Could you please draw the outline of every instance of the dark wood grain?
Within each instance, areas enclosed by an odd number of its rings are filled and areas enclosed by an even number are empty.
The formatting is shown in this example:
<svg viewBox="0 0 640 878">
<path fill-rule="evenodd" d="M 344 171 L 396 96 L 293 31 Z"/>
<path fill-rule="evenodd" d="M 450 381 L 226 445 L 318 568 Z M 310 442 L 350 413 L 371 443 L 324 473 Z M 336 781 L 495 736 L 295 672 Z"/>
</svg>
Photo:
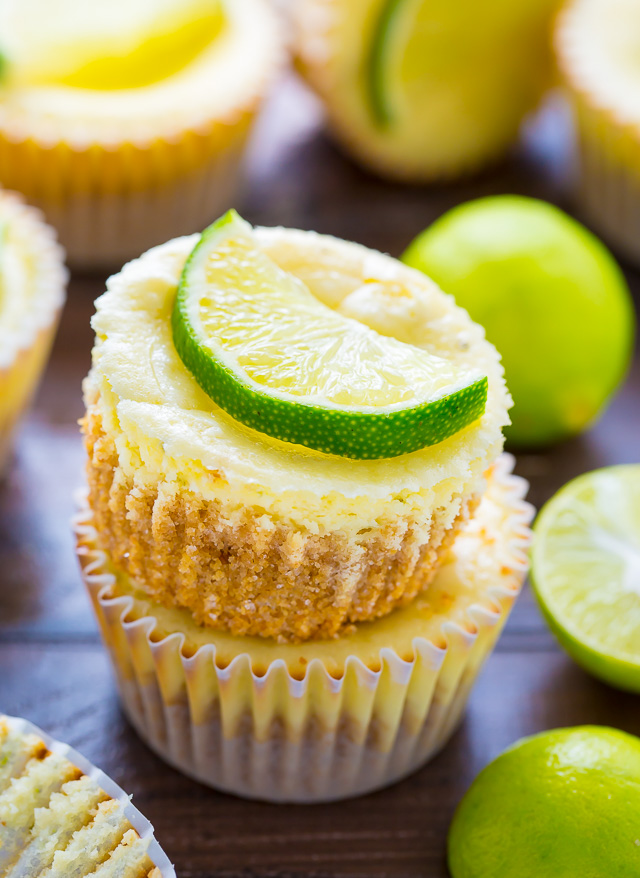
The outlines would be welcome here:
<svg viewBox="0 0 640 878">
<path fill-rule="evenodd" d="M 88 368 L 92 336 L 89 325 L 93 299 L 103 290 L 104 277 L 75 277 L 51 361 L 32 412 L 21 431 L 10 470 L 0 489 L 0 710 L 28 717 L 85 753 L 123 785 L 156 826 L 157 835 L 183 878 L 218 876 L 387 876 L 409 878 L 446 876 L 444 855 L 447 826 L 457 802 L 479 769 L 517 737 L 553 726 L 602 722 L 640 734 L 638 699 L 610 689 L 586 676 L 556 646 L 526 589 L 472 696 L 464 724 L 442 754 L 417 774 L 392 788 L 346 804 L 306 807 L 267 806 L 218 794 L 186 779 L 162 763 L 140 742 L 120 712 L 108 663 L 77 573 L 68 522 L 74 508 L 73 491 L 82 481 L 83 457 L 75 420 L 82 414 L 80 383 Z M 428 189 L 393 186 L 371 178 L 344 159 L 321 133 L 318 107 L 295 81 L 284 82 L 260 125 L 251 150 L 248 185 L 241 206 L 249 221 L 319 229 L 398 254 L 418 231 L 453 204 L 485 193 L 520 192 L 544 197 L 566 206 L 572 160 L 567 125 L 561 108 L 552 107 L 527 132 L 523 143 L 505 163 L 469 183 Z M 519 455 L 518 471 L 532 482 L 531 499 L 539 505 L 572 476 L 598 466 L 640 460 L 640 364 L 637 359 L 632 374 L 602 420 L 588 435 L 546 453 Z M 629 270 L 632 288 L 640 290 L 640 277 Z"/>
</svg>

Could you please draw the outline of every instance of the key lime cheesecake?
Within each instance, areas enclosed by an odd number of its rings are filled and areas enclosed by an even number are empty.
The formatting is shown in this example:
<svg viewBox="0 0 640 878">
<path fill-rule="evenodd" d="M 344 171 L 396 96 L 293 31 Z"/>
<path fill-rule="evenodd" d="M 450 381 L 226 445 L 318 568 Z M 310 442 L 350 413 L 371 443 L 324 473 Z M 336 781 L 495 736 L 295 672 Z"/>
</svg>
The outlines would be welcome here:
<svg viewBox="0 0 640 878">
<path fill-rule="evenodd" d="M 88 495 L 75 526 L 82 569 L 113 658 L 126 710 L 143 737 L 172 764 L 212 785 L 248 796 L 305 801 L 344 797 L 390 782 L 423 762 L 452 732 L 477 669 L 492 646 L 525 574 L 530 510 L 522 500 L 524 489 L 500 456 L 510 402 L 498 355 L 478 325 L 427 277 L 374 250 L 311 232 L 251 227 L 232 211 L 200 235 L 176 239 L 146 253 L 113 277 L 96 305 L 93 365 L 85 384 Z M 355 761 L 346 774 L 335 748 Z M 261 752 L 260 765 L 246 762 L 255 747 Z M 303 777 L 294 766 L 308 762 Z"/>
<path fill-rule="evenodd" d="M 47 0 L 7 0 L 0 5 L 0 180 L 42 208 L 59 233 L 72 265 L 82 267 L 113 267 L 174 235 L 196 231 L 233 203 L 245 144 L 257 112 L 281 63 L 282 47 L 278 21 L 267 0 L 121 0 L 88 6 L 80 0 L 61 0 L 53 10 Z"/>
<path fill-rule="evenodd" d="M 68 746 L 55 740 L 25 720 L 0 714 L 0 874 L 6 878 L 76 878 L 88 875 L 101 878 L 175 878 L 175 871 L 153 836 L 153 828 L 131 804 L 130 799 L 114 782 Z"/>
<path fill-rule="evenodd" d="M 54 231 L 45 224 L 38 211 L 25 205 L 18 195 L 0 190 L 0 471 L 6 461 L 15 427 L 28 405 L 47 359 L 65 297 L 66 277 L 63 252 L 56 242 Z"/>
<path fill-rule="evenodd" d="M 358 160 L 382 176 L 416 182 L 457 177 L 500 158 L 515 141 L 524 116 L 535 107 L 551 80 L 550 28 L 552 15 L 558 6 L 558 0 L 491 0 L 483 3 L 461 0 L 299 0 L 292 7 L 296 35 L 295 47 L 301 73 L 324 103 L 330 127 L 339 143 Z"/>
<path fill-rule="evenodd" d="M 590 223 L 629 259 L 640 264 L 640 80 L 640 6 L 632 0 L 572 0 L 559 16 L 555 32 L 555 47 L 564 86 L 572 107 L 577 132 L 578 162 L 577 197 Z"/>
</svg>

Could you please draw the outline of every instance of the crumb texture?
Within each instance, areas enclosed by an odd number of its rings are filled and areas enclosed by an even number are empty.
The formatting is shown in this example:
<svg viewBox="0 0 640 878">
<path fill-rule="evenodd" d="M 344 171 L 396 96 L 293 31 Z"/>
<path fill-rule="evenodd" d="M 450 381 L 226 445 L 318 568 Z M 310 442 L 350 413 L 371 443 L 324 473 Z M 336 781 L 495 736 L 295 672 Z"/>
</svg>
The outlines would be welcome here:
<svg viewBox="0 0 640 878">
<path fill-rule="evenodd" d="M 89 499 L 102 545 L 117 566 L 131 576 L 152 599 L 166 606 L 189 609 L 197 623 L 241 635 L 253 635 L 295 641 L 336 636 L 354 623 L 380 617 L 409 602 L 429 585 L 445 552 L 475 504 L 474 497 L 458 497 L 443 510 L 435 509 L 429 520 L 398 516 L 353 535 L 341 531 L 311 532 L 271 516 L 262 508 L 227 509 L 222 501 L 207 499 L 171 480 L 146 483 L 126 474 L 120 466 L 117 447 L 110 435 L 104 431 L 98 409 L 91 405 L 84 424 L 88 461 Z"/>
<path fill-rule="evenodd" d="M 148 854 L 150 839 L 141 837 L 131 825 L 125 813 L 126 802 L 111 798 L 95 781 L 61 754 L 50 752 L 44 742 L 33 734 L 24 734 L 7 718 L 0 715 L 0 878 L 82 878 L 89 875 L 104 878 L 160 878 Z"/>
</svg>

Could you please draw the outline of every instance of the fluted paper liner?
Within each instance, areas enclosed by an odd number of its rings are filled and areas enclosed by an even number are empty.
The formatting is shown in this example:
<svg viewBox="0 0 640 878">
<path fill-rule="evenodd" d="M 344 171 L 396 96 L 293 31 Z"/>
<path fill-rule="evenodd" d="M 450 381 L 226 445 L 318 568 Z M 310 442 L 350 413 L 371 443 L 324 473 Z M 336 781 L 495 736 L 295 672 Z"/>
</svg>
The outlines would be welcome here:
<svg viewBox="0 0 640 878">
<path fill-rule="evenodd" d="M 22 735 L 33 735 L 44 742 L 47 750 L 64 758 L 77 767 L 111 798 L 123 805 L 124 815 L 141 839 L 150 841 L 146 853 L 163 878 L 176 878 L 176 874 L 173 866 L 155 838 L 153 826 L 131 802 L 130 796 L 104 772 L 67 744 L 59 741 L 26 719 L 6 715 L 2 715 L 13 730 Z"/>
<path fill-rule="evenodd" d="M 488 585 L 464 611 L 462 623 L 454 617 L 455 603 L 437 638 L 414 637 L 400 656 L 395 649 L 381 648 L 378 660 L 367 665 L 356 655 L 348 656 L 340 673 L 314 657 L 303 674 L 292 673 L 283 658 L 274 659 L 266 668 L 254 668 L 249 654 L 238 651 L 230 662 L 218 662 L 214 643 L 190 649 L 183 633 L 154 634 L 158 620 L 136 611 L 136 600 L 130 595 L 114 595 L 116 579 L 109 569 L 107 556 L 97 547 L 97 536 L 86 504 L 74 524 L 82 573 L 114 665 L 124 709 L 142 738 L 165 760 L 188 775 L 208 785 L 238 795 L 272 801 L 318 802 L 355 796 L 389 784 L 414 771 L 445 744 L 458 723 L 477 673 L 494 644 L 525 578 L 533 508 L 523 500 L 528 484 L 511 473 L 513 458 L 504 454 L 495 465 L 492 480 L 509 512 L 507 521 L 509 556 L 501 561 L 501 581 Z"/>
<path fill-rule="evenodd" d="M 606 105 L 593 93 L 583 64 L 578 56 L 576 40 L 572 25 L 574 3 L 568 5 L 559 17 L 555 35 L 558 63 L 572 106 L 576 128 L 578 158 L 577 199 L 587 218 L 594 228 L 626 257 L 640 265 L 640 119 L 632 120 L 626 118 L 612 105 Z"/>
</svg>

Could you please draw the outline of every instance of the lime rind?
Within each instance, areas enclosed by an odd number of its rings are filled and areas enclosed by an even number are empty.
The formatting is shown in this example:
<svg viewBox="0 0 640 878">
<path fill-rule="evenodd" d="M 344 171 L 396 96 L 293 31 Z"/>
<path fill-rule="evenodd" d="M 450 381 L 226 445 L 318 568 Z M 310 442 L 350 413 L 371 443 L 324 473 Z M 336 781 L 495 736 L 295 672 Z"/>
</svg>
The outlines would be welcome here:
<svg viewBox="0 0 640 878">
<path fill-rule="evenodd" d="M 614 687 L 640 693 L 640 650 L 634 651 L 629 635 L 640 643 L 640 512 L 639 494 L 640 482 L 640 465 L 630 464 L 611 467 L 587 473 L 571 481 L 549 501 L 542 510 L 534 527 L 535 537 L 532 559 L 531 580 L 535 596 L 549 627 L 568 654 L 585 670 Z M 570 590 L 575 582 L 575 601 L 569 605 L 558 598 L 556 587 L 559 577 L 564 579 Z M 548 548 L 554 538 L 564 547 L 565 559 L 554 559 Z M 576 538 L 566 534 L 568 520 L 584 525 Z M 565 522 L 559 532 L 558 521 Z"/>
<path fill-rule="evenodd" d="M 234 419 L 259 432 L 276 439 L 326 453 L 354 459 L 391 458 L 442 442 L 482 416 L 486 406 L 488 383 L 486 376 L 476 378 L 448 393 L 444 392 L 423 402 L 398 403 L 385 407 L 336 405 L 327 400 L 320 403 L 273 388 L 266 390 L 250 378 L 214 339 L 204 337 L 194 313 L 194 303 L 199 304 L 199 295 L 191 280 L 202 259 L 235 230 L 245 234 L 252 229 L 232 210 L 205 231 L 185 264 L 172 314 L 172 328 L 175 347 L 181 358 L 203 390 Z M 424 358 L 425 352 L 416 350 Z"/>
<path fill-rule="evenodd" d="M 376 22 L 369 52 L 365 60 L 366 73 L 365 78 L 369 104 L 375 122 L 381 129 L 387 129 L 391 127 L 393 120 L 393 112 L 388 93 L 387 61 L 390 51 L 394 26 L 401 6 L 405 4 L 407 0 L 385 0 L 383 7 Z"/>
</svg>

